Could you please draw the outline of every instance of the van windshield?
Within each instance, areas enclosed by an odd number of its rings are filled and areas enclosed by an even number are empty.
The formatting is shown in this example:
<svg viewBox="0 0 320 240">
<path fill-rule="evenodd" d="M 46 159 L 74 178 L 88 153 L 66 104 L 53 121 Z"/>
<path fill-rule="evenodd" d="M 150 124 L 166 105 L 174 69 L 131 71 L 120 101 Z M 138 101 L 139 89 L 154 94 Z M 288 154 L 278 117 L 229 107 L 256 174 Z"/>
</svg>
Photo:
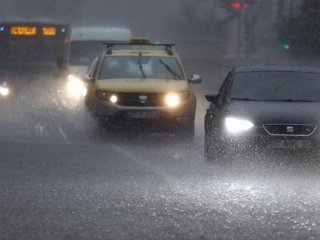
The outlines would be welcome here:
<svg viewBox="0 0 320 240">
<path fill-rule="evenodd" d="M 105 50 L 105 46 L 103 41 L 73 41 L 70 43 L 69 64 L 72 65 L 89 65 L 97 55 Z"/>
</svg>

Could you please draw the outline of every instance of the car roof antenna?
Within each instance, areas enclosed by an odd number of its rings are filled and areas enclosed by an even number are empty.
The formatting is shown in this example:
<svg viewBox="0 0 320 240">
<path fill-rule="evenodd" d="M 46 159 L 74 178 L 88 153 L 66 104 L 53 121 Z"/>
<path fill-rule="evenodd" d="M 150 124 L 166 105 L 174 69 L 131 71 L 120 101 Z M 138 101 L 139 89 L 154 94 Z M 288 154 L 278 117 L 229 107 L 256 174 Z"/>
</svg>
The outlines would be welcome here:
<svg viewBox="0 0 320 240">
<path fill-rule="evenodd" d="M 166 51 L 169 56 L 172 56 L 173 54 L 172 46 L 170 45 L 166 45 Z"/>
<path fill-rule="evenodd" d="M 145 38 L 146 32 L 146 26 L 144 25 L 142 29 L 142 37 Z M 139 57 L 143 56 L 142 55 L 142 49 L 143 51 L 142 46 L 141 44 L 140 46 L 140 50 Z"/>
<path fill-rule="evenodd" d="M 109 44 L 107 46 L 107 55 L 111 55 L 112 53 L 112 46 L 113 45 Z"/>
</svg>

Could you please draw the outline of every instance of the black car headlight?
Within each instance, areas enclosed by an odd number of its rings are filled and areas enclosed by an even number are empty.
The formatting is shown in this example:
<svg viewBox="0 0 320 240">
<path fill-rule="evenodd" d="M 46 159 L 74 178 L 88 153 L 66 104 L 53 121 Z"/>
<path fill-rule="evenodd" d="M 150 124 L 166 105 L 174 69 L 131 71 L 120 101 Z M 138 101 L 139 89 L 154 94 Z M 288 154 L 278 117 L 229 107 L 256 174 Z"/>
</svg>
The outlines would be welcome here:
<svg viewBox="0 0 320 240">
<path fill-rule="evenodd" d="M 246 132 L 250 130 L 254 127 L 254 124 L 249 120 L 240 118 L 232 117 L 226 117 L 225 120 L 225 127 L 228 132 L 228 133 L 235 134 Z"/>
</svg>

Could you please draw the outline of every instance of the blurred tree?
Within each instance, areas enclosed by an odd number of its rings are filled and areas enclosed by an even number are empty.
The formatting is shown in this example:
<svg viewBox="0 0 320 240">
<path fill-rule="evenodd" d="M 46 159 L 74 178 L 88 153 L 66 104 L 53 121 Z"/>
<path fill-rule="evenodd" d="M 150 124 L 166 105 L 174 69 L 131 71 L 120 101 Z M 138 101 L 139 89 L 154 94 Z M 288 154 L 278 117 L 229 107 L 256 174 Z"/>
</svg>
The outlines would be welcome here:
<svg viewBox="0 0 320 240">
<path fill-rule="evenodd" d="M 304 1 L 300 9 L 296 15 L 292 15 L 283 19 L 279 29 L 279 36 L 281 43 L 283 49 L 297 55 L 306 56 L 320 56 L 320 27 L 320 0 L 304 0 Z"/>
</svg>

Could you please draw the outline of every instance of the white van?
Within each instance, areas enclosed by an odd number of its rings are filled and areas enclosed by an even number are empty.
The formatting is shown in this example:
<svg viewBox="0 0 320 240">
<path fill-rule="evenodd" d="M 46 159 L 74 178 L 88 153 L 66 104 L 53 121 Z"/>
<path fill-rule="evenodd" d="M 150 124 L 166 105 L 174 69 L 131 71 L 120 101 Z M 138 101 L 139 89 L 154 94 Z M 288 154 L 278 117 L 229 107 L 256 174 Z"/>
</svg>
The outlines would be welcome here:
<svg viewBox="0 0 320 240">
<path fill-rule="evenodd" d="M 106 49 L 105 43 L 112 42 L 129 42 L 132 36 L 131 30 L 126 28 L 106 27 L 75 27 L 71 29 L 69 49 L 68 58 L 68 63 L 69 73 L 76 74 L 81 74 L 85 73 L 88 67 L 94 59 L 96 57 Z"/>
</svg>

